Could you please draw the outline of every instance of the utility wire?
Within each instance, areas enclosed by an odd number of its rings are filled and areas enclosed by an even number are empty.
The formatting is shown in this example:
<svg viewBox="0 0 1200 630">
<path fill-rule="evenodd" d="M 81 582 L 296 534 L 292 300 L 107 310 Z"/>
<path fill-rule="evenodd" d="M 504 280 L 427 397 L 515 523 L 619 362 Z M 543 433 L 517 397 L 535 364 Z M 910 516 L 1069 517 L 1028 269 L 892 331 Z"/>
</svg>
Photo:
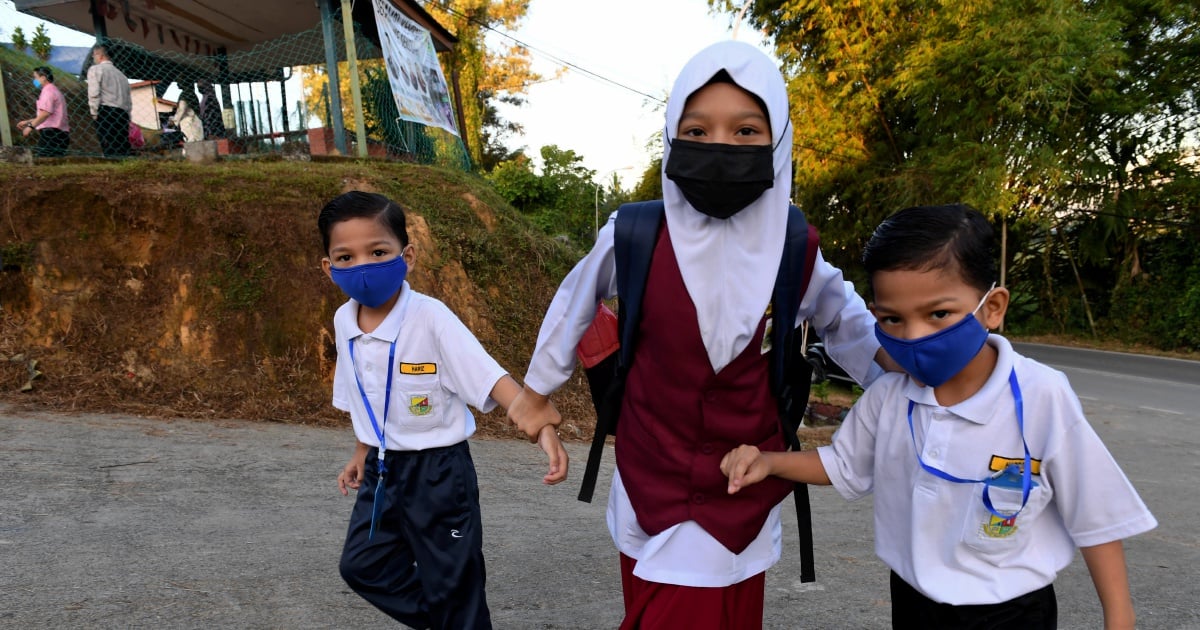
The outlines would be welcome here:
<svg viewBox="0 0 1200 630">
<path fill-rule="evenodd" d="M 440 4 L 432 0 L 421 0 L 427 6 L 431 5 L 442 11 L 446 12 L 510 40 L 560 65 L 573 69 L 598 80 L 639 95 L 659 103 L 666 103 L 662 97 L 652 95 L 583 67 L 575 63 L 531 45 L 506 32 L 497 29 L 485 23 L 460 12 L 446 5 Z"/>
</svg>

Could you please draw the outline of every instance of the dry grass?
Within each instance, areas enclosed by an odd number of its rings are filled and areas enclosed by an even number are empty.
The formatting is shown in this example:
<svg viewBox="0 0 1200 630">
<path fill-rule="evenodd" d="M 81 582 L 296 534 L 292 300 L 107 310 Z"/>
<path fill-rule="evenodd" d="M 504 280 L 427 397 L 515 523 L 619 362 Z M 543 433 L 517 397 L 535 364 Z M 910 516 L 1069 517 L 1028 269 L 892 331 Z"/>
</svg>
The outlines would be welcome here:
<svg viewBox="0 0 1200 630">
<path fill-rule="evenodd" d="M 534 344 L 542 313 L 560 279 L 579 254 L 542 236 L 475 176 L 430 167 L 345 160 L 325 163 L 239 162 L 203 166 L 170 162 L 40 164 L 34 168 L 0 165 L 0 176 L 9 184 L 0 196 L 0 253 L 5 255 L 0 294 L 0 401 L 61 410 L 116 412 L 169 417 L 229 417 L 297 423 L 345 425 L 346 418 L 329 404 L 333 361 L 332 314 L 344 299 L 320 271 L 316 213 L 327 200 L 351 187 L 380 190 L 410 210 L 410 235 L 420 254 L 409 278 L 415 288 L 442 300 L 464 320 L 501 364 L 520 377 Z M 594 422 L 586 389 L 573 382 L 557 400 L 569 423 L 588 435 Z M 516 435 L 500 412 L 479 418 L 484 435 Z M 34 360 L 43 374 L 26 392 L 27 363 L 6 360 L 15 355 Z"/>
</svg>

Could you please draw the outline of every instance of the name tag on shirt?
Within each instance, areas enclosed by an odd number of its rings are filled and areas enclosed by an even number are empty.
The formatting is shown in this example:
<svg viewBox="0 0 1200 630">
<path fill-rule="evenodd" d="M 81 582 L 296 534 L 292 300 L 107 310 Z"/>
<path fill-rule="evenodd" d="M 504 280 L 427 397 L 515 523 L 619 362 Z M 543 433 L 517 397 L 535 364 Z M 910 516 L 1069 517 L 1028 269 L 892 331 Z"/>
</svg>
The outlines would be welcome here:
<svg viewBox="0 0 1200 630">
<path fill-rule="evenodd" d="M 400 363 L 400 374 L 414 375 L 437 374 L 437 367 L 436 363 Z"/>
</svg>

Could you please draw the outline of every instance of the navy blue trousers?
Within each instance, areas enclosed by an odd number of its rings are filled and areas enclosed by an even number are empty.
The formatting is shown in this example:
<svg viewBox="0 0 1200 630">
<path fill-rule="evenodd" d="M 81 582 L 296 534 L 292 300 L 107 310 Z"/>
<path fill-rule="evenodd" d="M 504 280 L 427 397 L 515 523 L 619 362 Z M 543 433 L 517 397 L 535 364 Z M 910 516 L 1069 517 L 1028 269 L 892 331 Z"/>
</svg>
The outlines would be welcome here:
<svg viewBox="0 0 1200 630">
<path fill-rule="evenodd" d="M 892 625 L 893 629 L 937 630 L 1054 630 L 1057 626 L 1057 604 L 1053 586 L 1049 585 L 1008 601 L 995 604 L 975 605 L 952 605 L 935 602 L 908 584 L 894 572 L 891 572 L 890 583 L 892 602 Z"/>
<path fill-rule="evenodd" d="M 477 478 L 466 441 L 452 446 L 421 451 L 387 451 L 382 496 L 383 504 L 371 538 L 372 511 L 378 482 L 377 449 L 372 448 L 367 455 L 364 478 L 353 509 L 339 568 L 344 581 L 359 595 L 396 620 L 415 628 L 471 629 L 492 627 L 485 596 L 485 574 Z"/>
</svg>

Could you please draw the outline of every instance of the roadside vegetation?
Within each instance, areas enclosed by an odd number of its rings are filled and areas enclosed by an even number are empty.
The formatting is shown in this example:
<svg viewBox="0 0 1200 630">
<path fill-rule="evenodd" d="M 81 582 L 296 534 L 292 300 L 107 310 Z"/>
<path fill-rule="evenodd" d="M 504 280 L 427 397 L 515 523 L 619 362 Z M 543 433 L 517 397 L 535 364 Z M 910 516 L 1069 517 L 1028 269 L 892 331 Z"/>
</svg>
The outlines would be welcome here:
<svg viewBox="0 0 1200 630">
<path fill-rule="evenodd" d="M 233 417 L 289 422 L 341 423 L 345 418 L 329 404 L 333 359 L 332 314 L 345 299 L 321 271 L 316 215 L 325 201 L 349 189 L 378 190 L 410 209 L 410 237 L 420 253 L 409 280 L 416 289 L 446 301 L 505 367 L 521 378 L 550 296 L 581 251 L 545 235 L 501 200 L 483 178 L 458 171 L 406 164 L 341 160 L 307 163 L 259 160 L 202 165 L 162 161 L 113 164 L 98 161 L 20 166 L 0 164 L 0 177 L 6 184 L 0 207 L 0 302 L 0 400 L 66 410 L 96 410 L 166 416 Z M 593 423 L 586 387 L 576 378 L 559 402 L 569 435 L 582 435 Z M 482 419 L 483 433 L 513 434 L 503 416 L 495 412 Z"/>
<path fill-rule="evenodd" d="M 332 314 L 341 297 L 320 272 L 314 214 L 324 201 L 347 189 L 378 190 L 411 209 L 420 259 L 412 285 L 447 302 L 513 374 L 522 374 L 546 306 L 563 274 L 591 246 L 596 229 L 621 202 L 660 197 L 660 162 L 652 162 L 633 189 L 624 191 L 614 173 L 595 173 L 571 147 L 509 148 L 522 130 L 499 116 L 498 103 L 522 104 L 527 86 L 545 78 L 532 71 L 530 51 L 519 47 L 488 48 L 487 28 L 517 26 L 529 7 L 523 0 L 453 0 L 430 9 L 460 38 L 460 49 L 442 64 L 466 95 L 463 135 L 474 172 L 401 163 L 334 159 L 309 163 L 259 159 L 197 165 L 161 159 L 112 164 L 94 160 L 38 160 L 33 167 L 1 164 L 0 275 L 0 399 L 67 409 L 340 423 L 328 402 Z M 1014 295 L 1004 333 L 1016 339 L 1200 359 L 1200 38 L 1200 5 L 1190 0 L 1015 1 L 938 3 L 851 0 L 708 1 L 711 9 L 768 33 L 790 85 L 795 149 L 794 200 L 821 230 L 823 254 L 864 290 L 858 257 L 875 224 L 906 205 L 967 202 L 987 214 L 1002 237 L 1001 276 Z M 10 122 L 31 117 L 29 74 L 39 58 L 0 48 L 0 76 L 6 88 Z M 586 437 L 594 416 L 579 376 L 558 401 L 568 419 L 567 437 Z M 845 407 L 855 395 L 834 385 L 814 399 Z M 64 72 L 57 85 L 68 95 L 83 95 L 84 84 Z M 483 421 L 485 432 L 512 433 L 498 414 Z M 71 111 L 72 121 L 88 121 L 87 112 Z"/>
</svg>

